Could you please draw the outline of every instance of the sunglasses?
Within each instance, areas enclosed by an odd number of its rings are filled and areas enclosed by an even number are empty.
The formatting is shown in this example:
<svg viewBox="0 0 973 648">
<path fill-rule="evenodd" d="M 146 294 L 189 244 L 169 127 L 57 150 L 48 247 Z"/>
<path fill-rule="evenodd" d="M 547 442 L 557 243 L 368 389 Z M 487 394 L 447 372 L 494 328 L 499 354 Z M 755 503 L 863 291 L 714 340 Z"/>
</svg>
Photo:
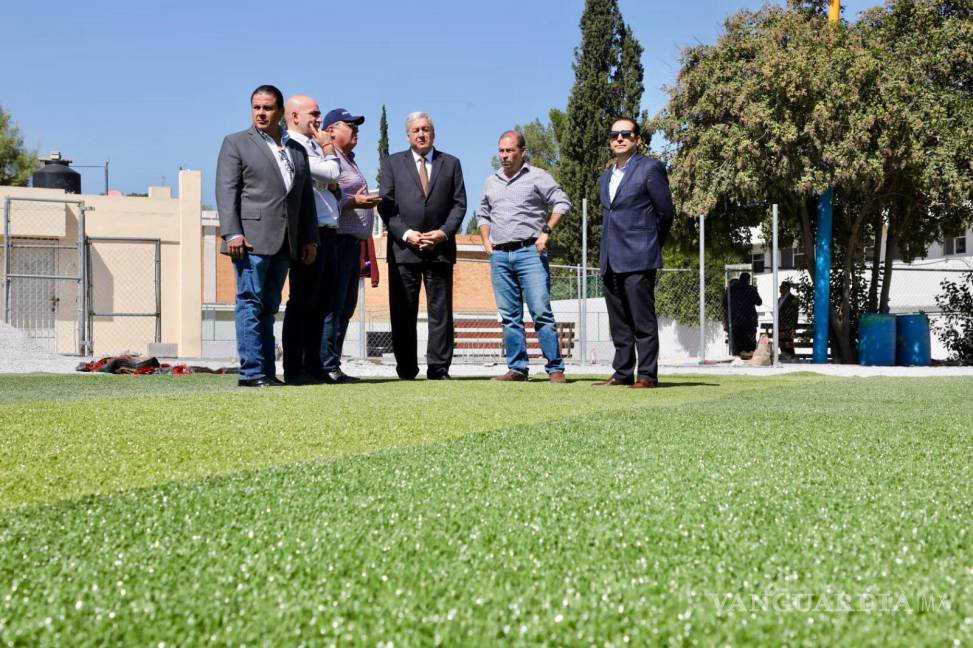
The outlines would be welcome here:
<svg viewBox="0 0 973 648">
<path fill-rule="evenodd" d="M 632 139 L 636 136 L 633 130 L 621 130 L 619 131 L 609 131 L 609 140 L 615 140 L 620 136 L 624 139 Z"/>
</svg>

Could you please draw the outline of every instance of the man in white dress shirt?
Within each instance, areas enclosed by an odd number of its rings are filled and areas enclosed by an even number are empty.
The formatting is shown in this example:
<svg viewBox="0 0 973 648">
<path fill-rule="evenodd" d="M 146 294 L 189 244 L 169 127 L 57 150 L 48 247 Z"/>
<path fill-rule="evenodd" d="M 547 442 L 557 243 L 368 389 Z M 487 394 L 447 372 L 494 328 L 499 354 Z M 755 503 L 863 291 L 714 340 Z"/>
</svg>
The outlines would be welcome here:
<svg viewBox="0 0 973 648">
<path fill-rule="evenodd" d="M 306 149 L 312 179 L 314 180 L 314 199 L 320 244 L 316 261 L 310 265 L 292 264 L 290 272 L 290 288 L 283 326 L 283 362 L 285 382 L 291 386 L 327 382 L 322 363 L 323 330 L 328 301 L 328 275 L 329 260 L 333 259 L 337 221 L 344 198 L 338 185 L 341 169 L 331 137 L 327 130 L 321 130 L 321 112 L 318 104 L 312 97 L 297 95 L 288 99 L 285 106 L 285 116 L 289 137 Z"/>
</svg>

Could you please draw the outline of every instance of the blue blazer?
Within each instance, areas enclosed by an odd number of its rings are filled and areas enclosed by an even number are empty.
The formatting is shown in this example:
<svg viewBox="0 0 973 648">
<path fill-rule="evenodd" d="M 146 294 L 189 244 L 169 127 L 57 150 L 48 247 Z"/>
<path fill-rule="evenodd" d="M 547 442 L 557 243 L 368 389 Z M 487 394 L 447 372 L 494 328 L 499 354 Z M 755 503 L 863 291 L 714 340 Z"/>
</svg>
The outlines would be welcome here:
<svg viewBox="0 0 973 648">
<path fill-rule="evenodd" d="M 668 235 L 674 216 L 674 209 L 665 166 L 658 160 L 635 154 L 627 163 L 624 175 L 613 200 L 609 199 L 609 183 L 612 173 L 611 168 L 600 177 L 600 199 L 603 210 L 603 228 L 600 247 L 600 272 L 604 275 L 611 271 L 617 273 L 644 271 L 663 267 L 661 249 Z"/>
</svg>

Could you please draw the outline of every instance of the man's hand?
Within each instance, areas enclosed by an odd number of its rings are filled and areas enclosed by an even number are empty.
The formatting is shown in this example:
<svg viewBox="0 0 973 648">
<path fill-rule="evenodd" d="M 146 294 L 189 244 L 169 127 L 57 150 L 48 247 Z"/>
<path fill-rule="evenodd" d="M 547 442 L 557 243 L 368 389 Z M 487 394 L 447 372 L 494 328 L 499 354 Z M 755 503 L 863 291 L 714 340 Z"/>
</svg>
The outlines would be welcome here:
<svg viewBox="0 0 973 648">
<path fill-rule="evenodd" d="M 351 197 L 351 203 L 354 208 L 372 208 L 381 203 L 381 197 L 369 195 L 365 187 L 363 187 Z"/>
<path fill-rule="evenodd" d="M 537 238 L 534 245 L 538 252 L 543 255 L 546 252 L 549 235 L 545 233 L 541 233 Z"/>
<path fill-rule="evenodd" d="M 441 230 L 434 230 L 430 232 L 419 234 L 420 241 L 419 246 L 420 251 L 426 251 L 431 250 L 446 240 L 446 234 Z"/>
<path fill-rule="evenodd" d="M 492 255 L 493 251 L 493 245 L 487 237 L 482 240 L 484 251 L 488 256 Z"/>
<path fill-rule="evenodd" d="M 316 124 L 312 122 L 311 125 L 313 137 L 316 142 L 323 148 L 330 146 L 333 146 L 333 141 L 330 133 L 326 130 L 319 130 Z"/>
<path fill-rule="evenodd" d="M 407 236 L 406 242 L 409 246 L 415 249 L 421 249 L 422 238 L 422 234 L 415 231 L 413 231 Z"/>
<path fill-rule="evenodd" d="M 231 258 L 237 260 L 243 259 L 249 250 L 252 250 L 252 246 L 245 236 L 241 236 L 233 240 L 227 242 L 227 250 Z"/>
<path fill-rule="evenodd" d="M 305 243 L 302 248 L 302 264 L 309 265 L 315 261 L 317 253 L 317 246 L 313 243 Z"/>
</svg>

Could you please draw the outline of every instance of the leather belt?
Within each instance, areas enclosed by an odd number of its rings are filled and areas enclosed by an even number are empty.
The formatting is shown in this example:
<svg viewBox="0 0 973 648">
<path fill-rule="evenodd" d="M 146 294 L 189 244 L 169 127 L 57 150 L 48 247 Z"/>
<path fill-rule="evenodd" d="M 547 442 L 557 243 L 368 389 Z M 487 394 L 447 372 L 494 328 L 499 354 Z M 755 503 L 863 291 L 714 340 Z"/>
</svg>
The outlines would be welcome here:
<svg viewBox="0 0 973 648">
<path fill-rule="evenodd" d="M 536 243 L 536 238 L 530 238 L 522 241 L 504 243 L 494 244 L 492 249 L 503 251 L 513 251 L 531 246 Z"/>
</svg>

